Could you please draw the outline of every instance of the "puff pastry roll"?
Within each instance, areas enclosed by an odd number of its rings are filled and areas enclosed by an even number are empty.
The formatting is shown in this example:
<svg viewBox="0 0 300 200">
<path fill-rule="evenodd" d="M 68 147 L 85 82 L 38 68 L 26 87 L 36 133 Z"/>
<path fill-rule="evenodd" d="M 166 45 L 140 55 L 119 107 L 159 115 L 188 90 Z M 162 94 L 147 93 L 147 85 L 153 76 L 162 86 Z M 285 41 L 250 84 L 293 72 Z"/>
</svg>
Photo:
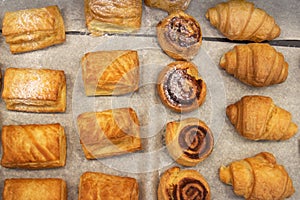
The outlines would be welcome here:
<svg viewBox="0 0 300 200">
<path fill-rule="evenodd" d="M 14 178 L 16 179 L 6 179 L 4 182 L 3 196 L 3 200 L 59 200 L 67 200 L 67 190 L 66 183 L 64 180 L 57 178 L 47 178 L 31 179 L 27 178 L 21 179 Z"/>
<path fill-rule="evenodd" d="M 8 68 L 5 73 L 4 78 L 4 87 L 2 97 L 6 104 L 6 109 L 11 110 L 29 112 L 64 112 L 66 108 L 66 83 L 65 76 L 64 72 L 60 70 L 42 69 L 18 68 Z"/>
<path fill-rule="evenodd" d="M 116 176 L 97 172 L 85 172 L 80 178 L 79 192 L 79 196 L 78 200 L 113 200 L 117 199 L 128 200 L 138 200 L 139 192 L 138 187 L 138 183 L 136 179 L 129 177 Z"/>
<path fill-rule="evenodd" d="M 185 166 L 194 166 L 208 157 L 211 153 L 213 149 L 214 144 L 214 140 L 213 135 L 211 131 L 207 125 L 202 121 L 196 118 L 189 118 L 179 121 L 174 121 L 167 123 L 165 137 L 168 151 L 174 160 L 178 163 Z"/>
<path fill-rule="evenodd" d="M 206 84 L 203 79 L 199 77 L 197 67 L 192 62 L 182 61 L 176 61 L 167 65 L 159 74 L 157 84 L 157 88 L 158 94 L 163 104 L 171 109 L 176 112 L 188 112 L 192 111 L 196 109 L 204 103 L 206 96 Z"/>
<path fill-rule="evenodd" d="M 113 51 L 104 51 L 92 52 L 88 53 L 83 57 L 81 62 L 82 68 L 82 74 L 86 96 L 103 95 L 120 95 L 128 93 L 133 92 L 138 89 L 139 79 L 139 60 L 137 51 L 126 50 L 122 50 L 118 51 L 117 50 Z"/>
<path fill-rule="evenodd" d="M 59 9 L 57 6 L 48 6 L 48 7 L 23 10 L 12 12 L 6 12 L 4 16 L 2 29 L 2 33 L 5 38 L 6 42 L 10 45 L 10 51 L 13 53 L 18 53 L 31 51 L 40 49 L 57 44 L 63 43 L 65 40 L 65 31 L 64 22 Z"/>
<path fill-rule="evenodd" d="M 93 159 L 107 157 L 136 151 L 141 149 L 140 131 L 139 122 L 138 118 L 135 112 L 132 108 L 120 108 L 116 109 L 107 110 L 100 112 L 89 112 L 81 114 L 77 117 L 78 128 L 80 136 L 80 141 L 85 155 L 87 159 Z"/>
<path fill-rule="evenodd" d="M 88 29 L 92 35 L 96 36 L 100 36 L 106 33 L 113 33 L 132 32 L 140 29 L 141 25 L 142 11 L 142 0 L 120 0 L 116 1 L 106 0 L 84 0 L 84 4 L 86 23 Z"/>
<path fill-rule="evenodd" d="M 147 6 L 161 9 L 166 11 L 170 13 L 173 11 L 180 10 L 184 11 L 185 10 L 187 9 L 189 5 L 191 0 L 146 0 L 144 1 Z"/>
<path fill-rule="evenodd" d="M 239 196 L 243 196 L 246 200 L 282 200 L 289 197 L 295 193 L 292 181 L 284 167 L 276 162 L 276 158 L 270 153 L 266 152 L 262 152 L 252 157 L 249 157 L 244 159 L 235 161 L 231 163 L 227 166 L 221 166 L 219 172 L 219 176 L 220 180 L 226 184 L 232 185 L 235 194 Z"/>
<path fill-rule="evenodd" d="M 195 170 L 182 170 L 178 167 L 172 167 L 164 172 L 160 180 L 158 190 L 158 200 L 171 200 L 175 199 L 180 200 L 210 200 L 211 196 L 210 188 L 207 182 L 203 176 L 199 172 Z"/>
<path fill-rule="evenodd" d="M 3 152 L 2 156 L 1 165 L 8 168 L 15 168 L 36 169 L 47 168 L 60 167 L 65 165 L 66 157 L 66 139 L 63 127 L 59 124 L 45 124 L 41 125 L 31 124 L 29 125 L 10 125 L 2 127 L 2 144 Z"/>
</svg>

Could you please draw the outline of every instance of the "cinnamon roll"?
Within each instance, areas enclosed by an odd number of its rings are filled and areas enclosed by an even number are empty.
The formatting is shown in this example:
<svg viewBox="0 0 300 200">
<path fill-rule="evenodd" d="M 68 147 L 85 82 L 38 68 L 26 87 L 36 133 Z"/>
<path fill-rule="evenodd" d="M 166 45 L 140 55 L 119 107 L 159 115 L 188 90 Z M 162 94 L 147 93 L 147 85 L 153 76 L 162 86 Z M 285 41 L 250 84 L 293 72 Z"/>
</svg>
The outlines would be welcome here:
<svg viewBox="0 0 300 200">
<path fill-rule="evenodd" d="M 211 131 L 207 125 L 199 119 L 195 118 L 190 118 L 180 121 L 169 122 L 166 127 L 166 137 L 165 135 L 166 140 L 167 148 L 172 158 L 179 164 L 186 166 L 194 166 L 209 156 L 213 149 L 214 141 L 213 135 Z"/>
<path fill-rule="evenodd" d="M 197 68 L 193 63 L 185 61 L 175 61 L 166 66 L 159 74 L 157 88 L 158 94 L 161 99 L 162 103 L 174 111 L 179 112 L 189 112 L 194 110 L 198 108 L 205 101 L 206 93 L 206 85 L 204 81 L 198 76 L 198 72 Z"/>
<path fill-rule="evenodd" d="M 181 10 L 183 11 L 187 9 L 189 5 L 191 0 L 146 0 L 144 1 L 147 6 L 164 10 L 170 13 L 171 12 L 177 10 Z"/>
<path fill-rule="evenodd" d="M 198 52 L 202 42 L 202 33 L 201 28 L 199 24 L 196 19 L 182 11 L 174 11 L 168 16 L 164 19 L 158 23 L 156 29 L 158 42 L 161 47 L 166 54 L 173 58 L 177 60 L 191 60 Z"/>
<path fill-rule="evenodd" d="M 182 170 L 178 167 L 174 167 L 167 170 L 161 177 L 158 189 L 158 200 L 166 200 L 173 199 L 188 200 L 192 199 L 203 200 L 210 200 L 211 195 L 210 191 L 210 187 L 205 179 L 200 173 L 195 170 Z"/>
</svg>

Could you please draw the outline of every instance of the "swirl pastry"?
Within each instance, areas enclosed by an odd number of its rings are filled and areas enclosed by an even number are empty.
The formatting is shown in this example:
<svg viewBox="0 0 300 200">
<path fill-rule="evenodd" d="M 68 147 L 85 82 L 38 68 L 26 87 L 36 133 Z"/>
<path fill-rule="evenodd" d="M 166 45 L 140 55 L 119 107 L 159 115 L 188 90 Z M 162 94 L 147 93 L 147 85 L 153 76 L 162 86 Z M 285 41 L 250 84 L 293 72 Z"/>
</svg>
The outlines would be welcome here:
<svg viewBox="0 0 300 200">
<path fill-rule="evenodd" d="M 85 92 L 87 96 L 100 95 L 120 95 L 136 91 L 138 89 L 139 79 L 139 60 L 138 56 L 137 51 L 125 50 L 117 50 L 113 51 L 106 51 L 90 52 L 86 54 L 82 59 L 81 63 L 82 67 L 82 73 L 84 84 Z"/>
<path fill-rule="evenodd" d="M 226 109 L 226 113 L 230 121 L 234 126 L 239 134 L 248 139 L 253 140 L 286 140 L 292 137 L 296 134 L 298 130 L 298 126 L 292 121 L 291 113 L 275 105 L 273 101 L 270 97 L 264 96 L 252 95 L 254 96 L 245 96 L 235 103 L 230 105 Z"/>
<path fill-rule="evenodd" d="M 160 73 L 158 77 L 157 91 L 162 103 L 174 111 L 179 112 L 187 112 L 192 111 L 198 108 L 205 101 L 206 93 L 206 85 L 204 81 L 198 76 L 198 72 L 197 68 L 193 63 L 185 61 L 175 61 L 166 66 Z"/>
<path fill-rule="evenodd" d="M 178 167 L 173 167 L 164 172 L 164 173 L 161 177 L 159 184 L 158 191 L 158 200 L 168 200 L 173 199 L 188 200 L 192 199 L 201 200 L 210 200 L 211 196 L 210 187 L 205 179 L 200 173 L 195 170 L 182 170 Z"/>
<path fill-rule="evenodd" d="M 4 200 L 60 200 L 67 200 L 67 189 L 66 182 L 59 178 L 37 178 L 39 179 L 33 178 L 14 178 L 10 179 L 6 179 L 4 182 L 4 187 L 2 196 Z"/>
<path fill-rule="evenodd" d="M 150 7 L 157 8 L 164 10 L 170 13 L 173 11 L 180 10 L 182 10 L 183 11 L 187 9 L 189 5 L 191 0 L 144 0 L 145 4 Z"/>
<path fill-rule="evenodd" d="M 168 16 L 157 24 L 156 30 L 157 34 L 157 38 L 160 46 L 166 54 L 173 58 L 177 60 L 190 60 L 197 54 L 202 43 L 202 33 L 201 28 L 198 22 L 191 16 L 187 14 L 182 11 L 174 11 Z"/>
<path fill-rule="evenodd" d="M 57 44 L 63 43 L 65 40 L 65 31 L 64 22 L 59 9 L 58 6 L 48 6 L 48 7 L 23 10 L 12 12 L 6 12 L 3 20 L 2 33 L 5 37 L 6 41 L 10 46 L 10 51 L 13 53 L 18 53 L 31 51 L 40 49 Z"/>
<path fill-rule="evenodd" d="M 213 149 L 214 143 L 213 135 L 211 131 L 207 125 L 199 119 L 195 118 L 189 118 L 181 121 L 177 121 L 169 122 L 166 127 L 166 135 L 165 135 L 167 147 L 168 150 L 173 159 L 178 163 L 185 166 L 194 166 L 209 156 Z"/>
<path fill-rule="evenodd" d="M 9 68 L 5 70 L 4 79 L 4 87 L 2 95 L 2 99 L 5 101 L 7 110 L 11 110 L 27 112 L 64 112 L 66 108 L 66 81 L 64 71 L 59 70 L 43 69 L 15 68 Z"/>
<path fill-rule="evenodd" d="M 277 164 L 276 159 L 271 153 L 266 152 L 262 152 L 254 156 L 233 162 L 228 166 L 221 166 L 219 173 L 220 180 L 226 184 L 232 185 L 235 194 L 243 197 L 248 200 L 282 200 L 291 196 L 295 191 L 292 181 L 284 167 L 281 165 Z"/>
<path fill-rule="evenodd" d="M 138 187 L 138 183 L 136 179 L 129 177 L 125 177 L 117 176 L 96 172 L 86 172 L 81 175 L 80 179 L 79 192 L 79 196 L 78 200 L 114 200 L 118 199 L 127 200 L 138 200 L 139 192 Z"/>
<path fill-rule="evenodd" d="M 2 167 L 13 168 L 38 169 L 46 168 L 61 167 L 65 165 L 66 159 L 66 139 L 64 129 L 60 124 L 47 124 L 41 125 L 31 124 L 29 125 L 13 125 L 3 126 L 2 131 L 2 145 L 3 151 L 1 163 Z"/>
<path fill-rule="evenodd" d="M 77 119 L 78 128 L 80 136 L 80 142 L 85 155 L 87 159 L 93 159 L 107 157 L 122 154 L 133 152 L 141 150 L 141 145 L 140 132 L 139 121 L 137 116 L 135 112 L 132 108 L 119 108 L 115 109 L 112 109 L 99 112 L 88 112 L 80 114 Z"/>
<path fill-rule="evenodd" d="M 141 25 L 142 11 L 142 0 L 119 0 L 115 1 L 107 0 L 84 0 L 84 6 L 86 22 L 87 27 L 91 34 L 95 36 L 100 36 L 106 33 L 115 33 L 130 32 L 135 31 L 139 29 Z"/>
</svg>

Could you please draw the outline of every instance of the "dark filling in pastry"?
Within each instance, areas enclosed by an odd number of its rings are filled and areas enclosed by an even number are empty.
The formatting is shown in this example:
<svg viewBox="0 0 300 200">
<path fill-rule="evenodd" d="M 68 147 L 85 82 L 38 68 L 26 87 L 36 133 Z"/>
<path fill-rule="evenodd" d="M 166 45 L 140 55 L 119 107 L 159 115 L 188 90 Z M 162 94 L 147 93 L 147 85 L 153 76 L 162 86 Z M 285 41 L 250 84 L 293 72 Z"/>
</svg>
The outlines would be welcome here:
<svg viewBox="0 0 300 200">
<path fill-rule="evenodd" d="M 205 200 L 207 196 L 208 192 L 206 187 L 198 180 L 190 178 L 183 178 L 178 184 L 174 185 L 172 196 L 170 199 L 177 200 Z"/>
<path fill-rule="evenodd" d="M 210 132 L 209 134 L 206 129 L 198 125 L 192 125 L 184 127 L 181 131 L 180 131 L 178 140 L 180 147 L 183 149 L 183 153 L 187 156 L 192 159 L 198 159 L 204 154 L 208 152 L 211 148 L 211 137 L 209 136 Z"/>
<path fill-rule="evenodd" d="M 182 17 L 173 17 L 170 21 L 167 26 L 167 37 L 172 41 L 178 43 L 179 46 L 183 47 L 187 47 L 191 46 L 196 43 L 199 42 L 200 38 L 200 28 L 199 28 L 194 20 L 190 18 L 186 19 Z"/>
<path fill-rule="evenodd" d="M 187 74 L 187 69 L 178 69 L 174 68 L 176 69 L 170 70 L 166 75 L 167 79 L 166 77 L 163 87 L 166 96 L 168 101 L 173 105 L 178 106 L 188 106 L 192 104 L 200 98 L 201 88 L 202 90 L 202 84 L 203 84 L 201 79 L 197 80 L 194 77 Z"/>
</svg>

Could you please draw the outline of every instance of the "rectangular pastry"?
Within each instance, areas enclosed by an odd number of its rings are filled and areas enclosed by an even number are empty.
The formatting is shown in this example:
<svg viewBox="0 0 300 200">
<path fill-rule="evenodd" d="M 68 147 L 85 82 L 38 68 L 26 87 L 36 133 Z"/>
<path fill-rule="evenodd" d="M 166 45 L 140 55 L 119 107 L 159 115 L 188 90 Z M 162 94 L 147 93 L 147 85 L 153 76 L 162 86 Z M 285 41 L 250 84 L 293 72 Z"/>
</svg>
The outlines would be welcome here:
<svg viewBox="0 0 300 200">
<path fill-rule="evenodd" d="M 3 150 L 1 164 L 3 167 L 12 168 L 39 169 L 43 168 L 47 168 L 60 167 L 65 165 L 66 157 L 66 139 L 64 129 L 60 124 L 45 124 L 41 125 L 31 124 L 29 125 L 8 125 L 2 127 L 2 148 Z"/>
<path fill-rule="evenodd" d="M 84 0 L 85 15 L 87 27 L 91 34 L 95 36 L 103 35 L 105 33 L 111 33 L 130 32 L 135 31 L 139 29 L 141 25 L 142 11 L 142 0 L 120 0 L 116 1 L 106 0 Z"/>
<path fill-rule="evenodd" d="M 80 177 L 79 194 L 79 200 L 113 200 L 117 199 L 128 200 L 138 200 L 139 193 L 138 184 L 137 180 L 133 178 L 129 177 L 124 177 L 105 174 L 97 172 L 86 172 Z"/>
<path fill-rule="evenodd" d="M 120 108 L 116 109 L 113 109 L 100 112 L 90 112 L 84 113 L 79 115 L 77 119 L 78 127 L 80 137 L 80 141 L 85 155 L 87 159 L 93 159 L 112 156 L 136 151 L 141 149 L 140 131 L 139 122 L 137 116 L 135 112 L 132 108 Z"/>
<path fill-rule="evenodd" d="M 59 70 L 43 69 L 15 68 L 9 68 L 5 70 L 4 79 L 4 87 L 2 97 L 6 104 L 6 109 L 11 110 L 29 112 L 64 112 L 66 108 L 66 83 L 64 71 Z"/>
<path fill-rule="evenodd" d="M 6 179 L 4 182 L 4 187 L 2 196 L 4 200 L 61 200 L 67 200 L 67 190 L 66 183 L 64 180 L 57 178 L 40 178 L 36 179 L 24 178 L 14 178 L 12 179 Z"/>
<path fill-rule="evenodd" d="M 65 33 L 64 22 L 59 9 L 57 6 L 49 6 L 42 8 L 36 8 L 16 11 L 14 12 L 6 12 L 3 19 L 2 33 L 5 38 L 6 42 L 10 45 L 10 51 L 13 53 L 18 53 L 36 50 L 48 47 L 57 44 L 65 42 Z"/>
<path fill-rule="evenodd" d="M 113 51 L 104 51 L 92 52 L 85 54 L 81 61 L 82 69 L 82 73 L 85 91 L 87 96 L 101 95 L 120 95 L 132 92 L 138 89 L 139 79 L 139 60 L 138 56 L 137 51 L 129 50 L 117 50 Z"/>
</svg>

